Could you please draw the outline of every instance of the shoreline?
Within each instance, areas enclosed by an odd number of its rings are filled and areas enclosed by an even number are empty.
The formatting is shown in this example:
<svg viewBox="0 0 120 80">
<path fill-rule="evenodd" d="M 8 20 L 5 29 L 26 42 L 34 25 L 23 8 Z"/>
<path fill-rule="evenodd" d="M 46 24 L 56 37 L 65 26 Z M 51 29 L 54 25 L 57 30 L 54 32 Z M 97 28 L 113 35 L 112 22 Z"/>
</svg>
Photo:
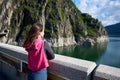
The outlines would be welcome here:
<svg viewBox="0 0 120 80">
<path fill-rule="evenodd" d="M 107 36 L 102 36 L 100 37 L 94 38 L 96 37 L 92 38 L 88 38 L 90 37 L 84 38 L 83 38 L 78 42 L 76 42 L 74 37 L 62 38 L 64 37 L 57 39 L 52 39 L 52 38 L 48 40 L 45 40 L 49 42 L 48 43 L 53 47 L 62 47 L 67 46 L 76 45 L 89 46 L 94 46 L 95 43 L 108 42 L 109 41 L 109 37 Z"/>
</svg>

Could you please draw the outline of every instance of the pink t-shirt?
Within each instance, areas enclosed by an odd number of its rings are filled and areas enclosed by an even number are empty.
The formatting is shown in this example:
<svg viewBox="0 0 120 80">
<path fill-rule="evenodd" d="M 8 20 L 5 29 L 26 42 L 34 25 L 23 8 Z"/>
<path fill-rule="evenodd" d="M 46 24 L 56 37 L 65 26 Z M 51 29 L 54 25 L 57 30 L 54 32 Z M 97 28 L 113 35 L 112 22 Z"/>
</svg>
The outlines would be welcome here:
<svg viewBox="0 0 120 80">
<path fill-rule="evenodd" d="M 31 47 L 29 42 L 25 47 L 28 52 L 28 68 L 33 71 L 38 71 L 48 67 L 49 66 L 47 58 L 44 52 L 44 41 L 43 40 L 38 38 L 38 39 L 35 40 L 33 45 L 31 45 Z"/>
</svg>

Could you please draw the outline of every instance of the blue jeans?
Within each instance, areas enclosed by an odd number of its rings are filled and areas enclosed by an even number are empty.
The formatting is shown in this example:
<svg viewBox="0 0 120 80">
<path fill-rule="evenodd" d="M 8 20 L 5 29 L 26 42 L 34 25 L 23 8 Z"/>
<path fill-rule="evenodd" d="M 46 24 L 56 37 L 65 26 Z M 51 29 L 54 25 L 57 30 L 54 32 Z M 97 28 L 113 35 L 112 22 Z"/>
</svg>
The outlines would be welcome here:
<svg viewBox="0 0 120 80">
<path fill-rule="evenodd" d="M 34 71 L 28 70 L 28 80 L 47 80 L 47 69 L 45 67 L 45 69 L 38 71 Z"/>
</svg>

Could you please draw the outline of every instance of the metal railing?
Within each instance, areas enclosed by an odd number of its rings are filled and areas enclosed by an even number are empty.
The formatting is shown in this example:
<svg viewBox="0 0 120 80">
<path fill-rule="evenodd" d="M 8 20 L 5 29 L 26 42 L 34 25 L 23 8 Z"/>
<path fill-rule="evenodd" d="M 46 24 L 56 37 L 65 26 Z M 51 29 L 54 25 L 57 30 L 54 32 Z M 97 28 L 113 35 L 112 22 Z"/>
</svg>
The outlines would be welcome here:
<svg viewBox="0 0 120 80">
<path fill-rule="evenodd" d="M 1 62 L 15 68 L 17 71 L 27 73 L 27 63 L 17 58 L 7 54 L 0 51 L 0 62 Z"/>
</svg>

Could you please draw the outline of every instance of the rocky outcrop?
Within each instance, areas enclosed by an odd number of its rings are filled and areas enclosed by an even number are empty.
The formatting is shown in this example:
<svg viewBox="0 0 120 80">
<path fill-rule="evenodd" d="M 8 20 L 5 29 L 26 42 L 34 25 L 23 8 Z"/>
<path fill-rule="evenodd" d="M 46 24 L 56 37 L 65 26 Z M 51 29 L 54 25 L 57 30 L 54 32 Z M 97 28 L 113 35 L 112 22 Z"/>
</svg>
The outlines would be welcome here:
<svg viewBox="0 0 120 80">
<path fill-rule="evenodd" d="M 55 47 L 61 46 L 65 46 L 72 45 L 76 44 L 75 38 L 73 37 L 70 37 L 66 38 L 58 38 L 60 39 L 53 38 L 55 39 L 52 38 L 46 41 L 50 42 L 51 45 Z"/>
<path fill-rule="evenodd" d="M 0 41 L 6 43 L 17 45 L 18 42 L 21 45 L 26 35 L 25 35 L 29 30 L 31 26 L 33 23 L 38 21 L 42 23 L 44 25 L 45 29 L 45 39 L 51 43 L 53 47 L 54 46 L 56 47 L 60 46 L 64 46 L 76 44 L 80 44 L 81 45 L 90 43 L 92 45 L 97 42 L 101 42 L 97 39 L 103 36 L 107 36 L 104 28 L 100 22 L 96 19 L 92 18 L 91 16 L 87 14 L 83 14 L 79 11 L 71 0 L 35 0 L 0 0 Z"/>
<path fill-rule="evenodd" d="M 9 29 L 11 28 L 10 24 L 11 26 L 11 17 L 12 19 L 14 8 L 15 10 L 18 4 L 14 3 L 16 2 L 12 0 L 0 0 L 0 41 L 4 43 L 14 43 L 15 42 L 14 39 L 16 38 L 9 34 L 16 34 L 12 31 L 14 30 Z"/>
</svg>

